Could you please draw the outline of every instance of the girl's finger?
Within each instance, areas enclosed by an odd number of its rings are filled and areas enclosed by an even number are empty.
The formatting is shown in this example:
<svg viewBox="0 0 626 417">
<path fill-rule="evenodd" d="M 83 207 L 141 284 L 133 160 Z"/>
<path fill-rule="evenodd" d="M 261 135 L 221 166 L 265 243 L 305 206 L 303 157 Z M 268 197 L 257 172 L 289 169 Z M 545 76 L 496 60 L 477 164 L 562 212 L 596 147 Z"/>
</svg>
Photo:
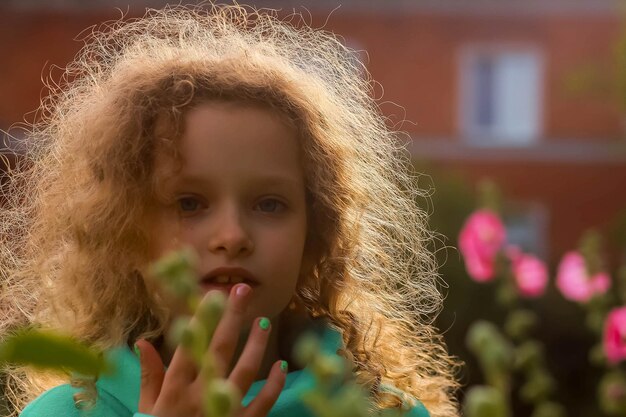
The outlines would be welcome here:
<svg viewBox="0 0 626 417">
<path fill-rule="evenodd" d="M 152 409 L 160 393 L 165 374 L 164 366 L 158 353 L 151 343 L 145 340 L 138 340 L 135 344 L 135 350 L 138 355 L 140 360 L 141 378 L 139 405 L 138 411 L 142 413 L 149 413 Z"/>
<path fill-rule="evenodd" d="M 228 379 L 239 388 L 241 392 L 245 394 L 254 381 L 262 363 L 269 336 L 271 330 L 269 320 L 265 318 L 261 318 L 255 320 L 248 339 L 243 351 L 230 375 Z"/>
<path fill-rule="evenodd" d="M 245 314 L 247 309 L 247 305 L 251 292 L 250 286 L 246 284 L 237 284 L 232 289 L 230 293 L 226 309 L 214 333 L 209 349 L 214 356 L 217 374 L 222 377 L 225 377 L 229 366 L 234 355 L 245 318 Z"/>
<path fill-rule="evenodd" d="M 188 383 L 193 381 L 199 376 L 199 370 L 197 364 L 192 355 L 186 348 L 181 345 L 179 345 L 176 349 L 169 365 L 167 374 L 168 380 L 172 380 L 176 383 Z M 191 322 L 197 322 L 198 318 L 195 316 L 203 309 L 199 307 L 196 311 L 196 315 L 191 318 Z M 206 303 L 209 299 L 209 291 L 203 298 L 200 304 Z"/>
<path fill-rule="evenodd" d="M 243 415 L 247 417 L 265 417 L 268 413 L 278 398 L 285 384 L 287 369 L 287 363 L 284 361 L 278 361 L 273 366 L 265 384 L 258 394 L 248 406 L 247 406 Z"/>
</svg>

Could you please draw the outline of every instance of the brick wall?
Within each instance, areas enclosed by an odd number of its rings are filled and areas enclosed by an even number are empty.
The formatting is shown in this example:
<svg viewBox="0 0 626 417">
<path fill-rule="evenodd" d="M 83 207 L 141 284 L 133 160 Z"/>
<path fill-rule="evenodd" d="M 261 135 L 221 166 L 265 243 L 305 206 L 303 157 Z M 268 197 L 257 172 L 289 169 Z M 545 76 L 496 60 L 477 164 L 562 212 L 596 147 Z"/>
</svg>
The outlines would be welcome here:
<svg viewBox="0 0 626 417">
<path fill-rule="evenodd" d="M 369 51 L 368 67 L 377 83 L 374 94 L 382 100 L 381 109 L 394 122 L 409 120 L 399 127 L 408 131 L 416 142 L 431 138 L 446 143 L 453 148 L 463 140 L 459 134 L 459 53 L 466 46 L 480 44 L 517 45 L 537 47 L 545 58 L 545 65 L 542 138 L 537 146 L 557 141 L 574 146 L 579 141 L 600 147 L 610 143 L 624 143 L 623 124 L 624 119 L 615 85 L 615 46 L 623 29 L 620 15 L 606 13 L 560 15 L 556 13 L 503 14 L 398 12 L 377 14 L 348 8 L 334 12 L 328 19 L 328 13 L 312 14 L 313 26 L 323 26 L 341 35 L 349 45 Z M 471 182 L 486 175 L 497 179 L 513 199 L 542 203 L 548 210 L 550 253 L 552 261 L 573 245 L 584 228 L 593 225 L 604 225 L 626 206 L 626 155 L 618 149 L 611 159 L 564 161 L 501 157 L 464 159 L 458 149 L 456 158 L 433 157 L 434 163 L 446 169 L 461 171 Z M 40 81 L 55 65 L 65 66 L 82 44 L 73 40 L 85 27 L 120 16 L 117 11 L 63 12 L 19 12 L 6 10 L 0 13 L 0 98 L 0 128 L 5 129 L 36 108 L 44 91 Z M 572 80 L 583 79 L 576 88 L 571 88 Z"/>
</svg>

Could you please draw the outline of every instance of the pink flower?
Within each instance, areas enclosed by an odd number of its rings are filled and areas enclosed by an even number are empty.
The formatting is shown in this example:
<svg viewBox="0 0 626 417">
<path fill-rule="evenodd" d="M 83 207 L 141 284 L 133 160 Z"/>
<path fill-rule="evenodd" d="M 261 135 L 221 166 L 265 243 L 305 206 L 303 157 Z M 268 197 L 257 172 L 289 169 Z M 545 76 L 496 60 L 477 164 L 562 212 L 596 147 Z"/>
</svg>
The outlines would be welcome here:
<svg viewBox="0 0 626 417">
<path fill-rule="evenodd" d="M 577 252 L 572 251 L 565 254 L 560 263 L 558 268 L 556 284 L 564 297 L 570 300 L 580 302 L 587 302 L 595 295 L 605 293 L 610 287 L 611 283 L 610 278 L 606 273 L 601 272 L 589 277 L 583 256 Z"/>
<path fill-rule="evenodd" d="M 517 287 L 521 295 L 527 297 L 536 297 L 540 296 L 544 293 L 548 280 L 548 272 L 545 263 L 533 255 L 522 253 L 516 246 L 508 247 L 506 252 L 512 263 L 512 269 Z"/>
<path fill-rule="evenodd" d="M 606 357 L 610 363 L 615 364 L 626 358 L 626 307 L 621 307 L 612 310 L 608 315 L 605 323 L 603 344 Z"/>
<path fill-rule="evenodd" d="M 611 280 L 609 274 L 602 272 L 600 272 L 591 277 L 590 281 L 590 285 L 594 293 L 599 294 L 603 294 L 607 292 L 611 285 Z"/>
<path fill-rule="evenodd" d="M 502 246 L 505 240 L 505 229 L 499 217 L 493 212 L 489 210 L 480 210 L 473 213 L 466 221 L 460 233 L 459 240 L 460 250 L 464 258 L 466 269 L 471 278 L 479 282 L 485 282 L 490 280 L 494 277 L 495 261 L 497 253 Z"/>
</svg>

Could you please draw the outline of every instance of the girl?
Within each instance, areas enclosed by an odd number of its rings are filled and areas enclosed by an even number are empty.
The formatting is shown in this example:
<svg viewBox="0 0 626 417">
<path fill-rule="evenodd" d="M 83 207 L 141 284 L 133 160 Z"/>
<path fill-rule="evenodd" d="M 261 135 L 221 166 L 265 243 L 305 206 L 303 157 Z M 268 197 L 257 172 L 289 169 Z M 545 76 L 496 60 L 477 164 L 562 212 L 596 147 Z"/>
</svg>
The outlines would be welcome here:
<svg viewBox="0 0 626 417">
<path fill-rule="evenodd" d="M 234 6 L 211 6 L 205 9 L 175 8 L 149 12 L 141 19 L 117 22 L 94 34 L 41 107 L 41 120 L 30 133 L 24 168 L 12 174 L 10 199 L 2 213 L 2 264 L 4 287 L 0 305 L 11 305 L 29 322 L 62 330 L 102 349 L 133 345 L 140 359 L 128 349 L 117 350 L 118 376 L 98 379 L 95 416 L 130 416 L 137 412 L 160 417 L 201 415 L 197 371 L 182 349 L 168 353 L 162 337 L 177 310 L 146 277 L 148 264 L 171 249 L 189 245 L 198 253 L 198 283 L 202 291 L 220 290 L 230 294 L 227 309 L 210 347 L 217 359 L 219 372 L 247 394 L 240 415 L 288 414 L 298 409 L 297 389 L 306 370 L 285 371 L 294 339 L 305 324 L 321 318 L 328 326 L 326 342 L 330 349 L 353 362 L 355 378 L 370 392 L 379 409 L 411 405 L 413 416 L 456 416 L 454 365 L 431 323 L 441 303 L 425 212 L 415 202 L 422 192 L 417 189 L 407 161 L 370 95 L 371 85 L 348 51 L 330 33 L 283 23 L 272 14 Z M 75 415 L 83 400 L 71 385 L 62 385 L 44 393 L 24 410 L 23 417 Z M 15 372 L 12 385 L 20 383 L 28 401 L 56 382 Z M 238 335 L 250 331 L 247 341 Z"/>
</svg>

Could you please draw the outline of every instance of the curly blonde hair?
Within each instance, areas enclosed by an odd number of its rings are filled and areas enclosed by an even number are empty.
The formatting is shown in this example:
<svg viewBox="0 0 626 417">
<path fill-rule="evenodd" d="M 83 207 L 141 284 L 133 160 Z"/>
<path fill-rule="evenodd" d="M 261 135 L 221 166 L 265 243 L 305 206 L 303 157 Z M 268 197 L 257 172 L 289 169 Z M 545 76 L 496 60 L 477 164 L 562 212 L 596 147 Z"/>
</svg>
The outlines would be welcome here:
<svg viewBox="0 0 626 417">
<path fill-rule="evenodd" d="M 415 201 L 426 194 L 418 189 L 410 162 L 396 132 L 387 127 L 372 96 L 372 82 L 348 50 L 332 34 L 281 20 L 271 11 L 260 12 L 247 7 L 208 4 L 201 7 L 175 7 L 148 11 L 143 18 L 110 22 L 94 33 L 40 108 L 41 121 L 32 126 L 22 169 L 15 169 L 3 192 L 9 200 L 0 215 L 3 230 L 0 259 L 2 292 L 0 305 L 12 305 L 3 326 L 32 322 L 63 329 L 90 343 L 105 348 L 162 334 L 169 314 L 143 280 L 141 272 L 149 260 L 145 215 L 156 192 L 152 160 L 164 137 L 179 139 L 185 114 L 192 107 L 206 100 L 252 101 L 270 106 L 293 122 L 301 140 L 310 216 L 306 250 L 314 261 L 299 284 L 297 298 L 311 316 L 325 316 L 342 334 L 345 347 L 342 354 L 354 361 L 357 380 L 369 388 L 380 408 L 398 407 L 405 401 L 419 398 L 433 417 L 458 415 L 454 397 L 456 362 L 449 356 L 432 322 L 442 304 L 434 255 L 429 248 L 434 236 L 426 229 L 427 214 Z M 404 393 L 382 390 L 382 385 L 393 385 Z"/>
</svg>

